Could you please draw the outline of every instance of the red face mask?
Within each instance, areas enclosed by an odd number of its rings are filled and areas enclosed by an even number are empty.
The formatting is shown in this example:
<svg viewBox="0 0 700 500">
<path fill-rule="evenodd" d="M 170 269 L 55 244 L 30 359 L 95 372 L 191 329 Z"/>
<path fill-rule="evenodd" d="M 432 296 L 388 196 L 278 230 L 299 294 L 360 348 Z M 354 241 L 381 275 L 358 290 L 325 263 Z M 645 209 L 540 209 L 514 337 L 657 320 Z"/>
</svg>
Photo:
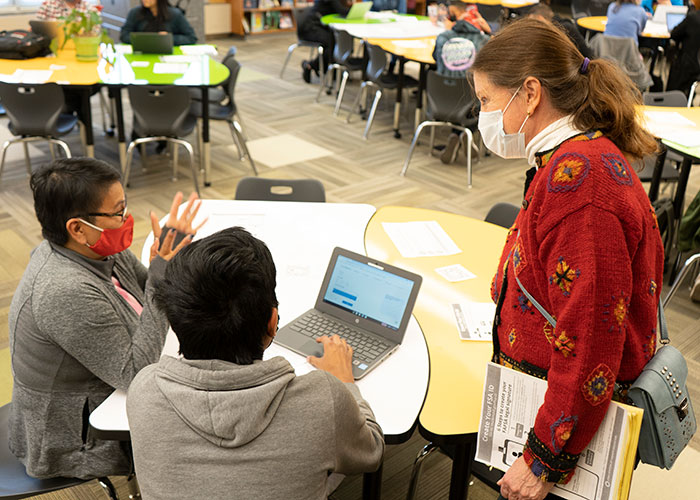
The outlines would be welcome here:
<svg viewBox="0 0 700 500">
<path fill-rule="evenodd" d="M 129 214 L 120 228 L 113 229 L 107 228 L 100 228 L 81 219 L 80 220 L 89 226 L 101 232 L 100 237 L 96 243 L 92 245 L 86 245 L 94 252 L 104 257 L 110 256 L 121 252 L 129 248 L 133 240 L 133 234 L 134 220 L 131 214 Z"/>
</svg>

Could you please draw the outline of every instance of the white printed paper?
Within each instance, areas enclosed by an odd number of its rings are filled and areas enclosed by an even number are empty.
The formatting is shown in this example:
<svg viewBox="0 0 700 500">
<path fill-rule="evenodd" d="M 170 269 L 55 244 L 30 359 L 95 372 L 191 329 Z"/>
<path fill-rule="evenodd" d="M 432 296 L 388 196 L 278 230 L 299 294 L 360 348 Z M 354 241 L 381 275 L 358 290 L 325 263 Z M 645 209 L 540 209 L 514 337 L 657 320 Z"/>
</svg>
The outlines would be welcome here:
<svg viewBox="0 0 700 500">
<path fill-rule="evenodd" d="M 198 239 L 210 235 L 224 227 L 232 227 L 237 226 L 242 227 L 258 239 L 264 240 L 264 232 L 266 225 L 266 215 L 262 214 L 253 214 L 249 213 L 243 214 L 222 214 L 210 213 L 207 223 L 197 232 Z"/>
<path fill-rule="evenodd" d="M 156 74 L 184 74 L 187 70 L 189 66 L 188 64 L 174 63 L 164 63 L 160 62 L 154 64 L 153 73 Z"/>
<path fill-rule="evenodd" d="M 394 46 L 409 49 L 413 48 L 416 49 L 423 49 L 428 47 L 428 44 L 426 42 L 419 40 L 394 40 L 393 43 Z"/>
<path fill-rule="evenodd" d="M 58 70 L 62 70 L 66 69 L 66 66 L 64 65 L 52 64 L 49 67 L 49 69 L 53 71 Z"/>
<path fill-rule="evenodd" d="M 448 281 L 453 282 L 458 282 L 476 278 L 476 275 L 462 266 L 461 264 L 454 264 L 452 265 L 446 266 L 434 269 L 435 271 Z"/>
<path fill-rule="evenodd" d="M 39 84 L 46 83 L 50 78 L 53 72 L 52 70 L 35 70 L 17 69 L 13 75 L 12 75 L 17 83 L 35 84 Z"/>
<path fill-rule="evenodd" d="M 133 47 L 129 44 L 116 44 L 114 47 L 115 52 L 118 54 L 132 54 L 133 52 Z"/>
<path fill-rule="evenodd" d="M 655 111 L 650 111 L 644 110 L 644 125 L 646 129 L 656 137 L 673 142 L 682 146 L 690 148 L 700 146 L 700 127 L 693 122 L 677 112 Z"/>
<path fill-rule="evenodd" d="M 149 61 L 133 61 L 129 64 L 133 67 L 148 67 L 150 63 Z"/>
<path fill-rule="evenodd" d="M 382 223 L 383 228 L 398 250 L 404 258 L 443 256 L 461 253 L 459 248 L 444 230 L 437 221 L 414 221 L 399 223 Z"/>
<path fill-rule="evenodd" d="M 185 55 L 164 55 L 160 57 L 160 61 L 166 63 L 187 63 L 187 64 L 201 60 L 199 56 Z"/>
<path fill-rule="evenodd" d="M 547 385 L 547 381 L 489 362 L 487 368 L 475 459 L 505 472 L 522 453 L 539 408 L 543 404 Z M 582 453 L 572 480 L 566 485 L 555 485 L 552 493 L 568 500 L 612 500 L 618 498 L 619 492 L 623 490 L 622 483 L 624 465 L 629 458 L 627 454 L 630 441 L 629 430 L 631 415 L 622 405 L 612 402 L 597 432 L 587 448 Z M 573 421 L 563 420 L 560 425 L 573 425 Z"/>
<path fill-rule="evenodd" d="M 217 53 L 215 46 L 211 45 L 184 45 L 179 47 L 183 54 L 190 56 L 197 55 L 216 55 Z"/>
<path fill-rule="evenodd" d="M 493 302 L 486 303 L 469 302 L 460 304 L 452 304 L 451 306 L 455 319 L 457 328 L 459 335 L 462 340 L 470 340 L 491 341 L 493 321 L 495 314 L 496 306 Z"/>
<path fill-rule="evenodd" d="M 647 125 L 657 127 L 670 126 L 695 127 L 695 123 L 677 112 L 661 111 L 655 111 L 645 110 L 644 114 L 647 120 Z"/>
</svg>

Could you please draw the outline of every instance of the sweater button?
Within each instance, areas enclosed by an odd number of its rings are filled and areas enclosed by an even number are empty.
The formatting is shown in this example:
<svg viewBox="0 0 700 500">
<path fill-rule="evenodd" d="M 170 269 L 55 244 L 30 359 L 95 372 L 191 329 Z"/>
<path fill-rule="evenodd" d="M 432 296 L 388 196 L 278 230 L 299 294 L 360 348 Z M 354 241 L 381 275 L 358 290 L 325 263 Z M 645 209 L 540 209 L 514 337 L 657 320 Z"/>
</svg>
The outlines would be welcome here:
<svg viewBox="0 0 700 500">
<path fill-rule="evenodd" d="M 522 206 L 524 210 L 527 210 L 529 203 L 527 199 L 524 199 L 522 203 Z"/>
</svg>

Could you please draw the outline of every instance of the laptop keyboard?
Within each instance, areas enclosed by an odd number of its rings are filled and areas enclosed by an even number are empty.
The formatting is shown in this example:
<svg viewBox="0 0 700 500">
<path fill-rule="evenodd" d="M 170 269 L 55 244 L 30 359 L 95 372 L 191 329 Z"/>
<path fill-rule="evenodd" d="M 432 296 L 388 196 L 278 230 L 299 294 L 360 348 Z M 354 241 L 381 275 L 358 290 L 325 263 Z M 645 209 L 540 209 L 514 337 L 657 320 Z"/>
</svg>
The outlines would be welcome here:
<svg viewBox="0 0 700 500">
<path fill-rule="evenodd" d="M 369 362 L 373 361 L 388 348 L 388 345 L 363 333 L 348 327 L 345 324 L 334 321 L 317 313 L 311 312 L 294 321 L 290 328 L 309 337 L 314 339 L 326 335 L 332 335 L 337 333 L 340 337 L 344 338 L 353 349 L 353 357 Z"/>
</svg>

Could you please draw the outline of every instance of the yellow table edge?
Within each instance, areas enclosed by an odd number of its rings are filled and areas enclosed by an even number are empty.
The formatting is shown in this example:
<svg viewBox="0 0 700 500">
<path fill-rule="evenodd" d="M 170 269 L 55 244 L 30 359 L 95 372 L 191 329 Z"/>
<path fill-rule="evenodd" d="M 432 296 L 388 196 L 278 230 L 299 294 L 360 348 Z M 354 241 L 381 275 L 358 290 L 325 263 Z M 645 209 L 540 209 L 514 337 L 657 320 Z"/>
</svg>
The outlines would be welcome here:
<svg viewBox="0 0 700 500">
<path fill-rule="evenodd" d="M 463 341 L 459 337 L 450 304 L 469 300 L 490 302 L 490 285 L 507 232 L 504 228 L 464 216 L 426 209 L 388 206 L 379 208 L 369 222 L 365 234 L 365 247 L 368 255 L 419 274 L 423 277 L 423 283 L 413 312 L 423 332 L 428 350 L 430 363 L 430 377 L 425 401 L 419 417 L 420 424 L 426 431 L 443 436 L 477 433 L 486 363 L 490 360 L 493 348 L 491 342 Z M 437 221 L 463 252 L 455 255 L 440 257 L 403 258 L 383 229 L 382 222 L 432 221 Z M 435 272 L 435 268 L 459 263 L 476 274 L 477 278 L 457 283 L 450 283 Z"/>
</svg>

